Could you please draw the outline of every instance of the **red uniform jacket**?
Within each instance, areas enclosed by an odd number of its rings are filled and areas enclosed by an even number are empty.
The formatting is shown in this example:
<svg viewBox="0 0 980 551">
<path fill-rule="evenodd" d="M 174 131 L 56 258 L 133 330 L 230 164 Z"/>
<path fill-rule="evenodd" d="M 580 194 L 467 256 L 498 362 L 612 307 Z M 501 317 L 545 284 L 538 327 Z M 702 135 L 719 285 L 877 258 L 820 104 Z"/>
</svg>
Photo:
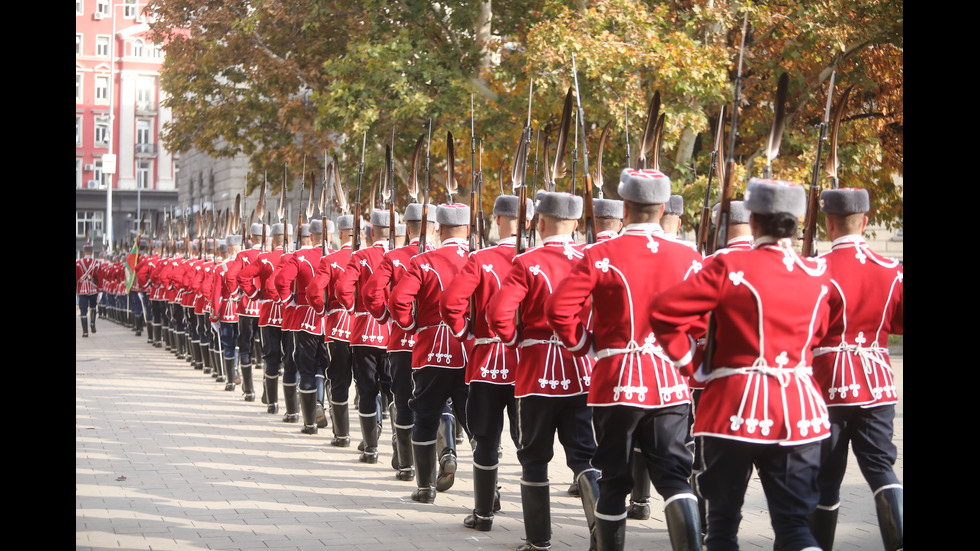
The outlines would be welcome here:
<svg viewBox="0 0 980 551">
<path fill-rule="evenodd" d="M 351 255 L 351 243 L 347 242 L 337 251 L 331 252 L 322 258 L 317 269 L 317 275 L 306 289 L 308 301 L 316 313 L 322 317 L 324 341 L 328 342 L 334 340 L 349 342 L 351 337 L 350 321 L 351 317 L 346 308 L 342 306 L 336 296 L 335 291 L 343 274 Z"/>
<path fill-rule="evenodd" d="M 414 238 L 409 244 L 387 252 L 373 274 L 360 289 L 366 308 L 378 323 L 388 323 L 390 331 L 387 348 L 388 352 L 412 352 L 415 343 L 414 331 L 407 332 L 396 324 L 390 323 L 391 319 L 387 306 L 390 298 L 391 291 L 402 277 L 407 274 L 411 259 L 418 253 L 418 247 L 419 238 Z M 427 242 L 426 250 L 434 250 Z"/>
<path fill-rule="evenodd" d="M 465 378 L 467 384 L 476 381 L 494 384 L 514 385 L 519 356 L 517 348 L 504 346 L 500 338 L 492 331 L 487 320 L 487 310 L 491 297 L 500 290 L 503 281 L 510 269 L 516 250 L 516 237 L 502 239 L 498 246 L 472 252 L 463 268 L 447 288 L 440 301 L 441 314 L 452 333 L 459 339 L 473 338 L 473 345 L 469 356 Z M 472 301 L 475 319 L 469 319 Z"/>
<path fill-rule="evenodd" d="M 351 346 L 364 346 L 387 349 L 390 333 L 390 323 L 379 323 L 370 313 L 366 305 L 364 293 L 360 292 L 374 273 L 375 269 L 380 265 L 387 250 L 388 240 L 379 240 L 370 247 L 358 250 L 350 258 L 336 289 L 336 295 L 340 305 L 348 310 L 353 316 L 350 342 Z"/>
<path fill-rule="evenodd" d="M 251 299 L 259 301 L 259 326 L 279 326 L 281 322 L 281 303 L 276 299 L 273 275 L 283 254 L 282 246 L 260 254 L 255 262 L 243 268 L 239 273 L 238 280 L 242 292 Z"/>
<path fill-rule="evenodd" d="M 826 332 L 830 312 L 829 299 L 831 282 L 823 260 L 802 259 L 796 254 L 789 239 L 778 241 L 767 239 L 758 241 L 756 249 L 723 251 L 708 262 L 698 274 L 654 297 L 651 303 L 651 324 L 668 356 L 687 372 L 692 369 L 691 325 L 704 325 L 704 315 L 712 311 L 717 321 L 716 348 L 709 377 L 695 418 L 694 435 L 711 436 L 755 443 L 796 445 L 829 437 L 829 423 L 826 405 L 812 378 L 812 348 Z"/>
<path fill-rule="evenodd" d="M 561 282 L 547 303 L 548 322 L 568 349 L 579 356 L 594 349 L 597 362 L 593 369 L 589 395 L 589 406 L 627 405 L 644 408 L 665 407 L 690 402 L 690 394 L 687 382 L 663 351 L 649 323 L 648 307 L 654 295 L 673 286 L 699 271 L 702 266 L 702 256 L 686 245 L 654 232 L 660 228 L 659 224 L 630 224 L 619 237 L 583 248 L 584 257 Z M 583 323 L 580 313 L 591 297 L 593 308 L 593 334 Z"/>
<path fill-rule="evenodd" d="M 97 260 L 90 256 L 81 258 L 76 261 L 76 294 L 85 295 L 97 294 L 100 290 L 98 263 L 99 264 Z"/>
<path fill-rule="evenodd" d="M 275 286 L 278 299 L 287 306 L 283 316 L 282 327 L 283 331 L 303 331 L 316 335 L 322 335 L 322 316 L 317 316 L 314 310 L 310 307 L 306 293 L 306 289 L 316 276 L 316 267 L 320 264 L 322 248 L 318 247 L 307 246 L 290 255 L 283 255 L 275 275 Z"/>
<path fill-rule="evenodd" d="M 238 309 L 239 316 L 254 317 L 258 317 L 259 311 L 259 302 L 247 296 L 241 289 L 239 278 L 242 270 L 258 261 L 258 257 L 260 253 L 260 246 L 255 244 L 252 248 L 240 251 L 237 256 L 237 263 L 229 268 L 228 278 L 233 278 L 229 284 L 235 286 L 239 292 Z M 253 276 L 252 285 L 255 285 Z"/>
<path fill-rule="evenodd" d="M 515 257 L 500 290 L 491 298 L 487 316 L 490 327 L 507 346 L 520 346 L 520 357 L 515 383 L 515 398 L 532 395 L 547 396 L 572 396 L 588 393 L 594 361 L 586 356 L 575 357 L 562 343 L 548 324 L 545 315 L 545 304 L 555 289 L 583 256 L 582 246 L 572 244 L 570 236 L 560 235 L 545 238 L 540 246 Z M 580 316 L 587 326 L 592 302 L 587 301 L 581 308 Z M 518 311 L 523 329 L 521 333 L 516 323 Z"/>
<path fill-rule="evenodd" d="M 416 344 L 413 350 L 412 368 L 432 367 L 462 369 L 466 367 L 466 357 L 462 341 L 452 335 L 447 325 L 443 322 L 439 310 L 439 302 L 442 294 L 465 264 L 467 253 L 467 240 L 460 238 L 451 238 L 444 241 L 440 248 L 417 255 L 411 259 L 408 273 L 400 279 L 392 292 L 388 307 L 393 321 L 406 331 L 415 331 Z"/>
<path fill-rule="evenodd" d="M 821 256 L 827 263 L 833 286 L 830 292 L 843 304 L 844 317 L 835 318 L 827 333 L 814 351 L 814 375 L 829 406 L 856 405 L 867 407 L 896 403 L 898 399 L 892 370 L 888 355 L 887 344 L 889 334 L 903 334 L 903 270 L 898 261 L 881 257 L 872 252 L 861 236 L 853 235 L 834 240 L 831 251 Z"/>
</svg>

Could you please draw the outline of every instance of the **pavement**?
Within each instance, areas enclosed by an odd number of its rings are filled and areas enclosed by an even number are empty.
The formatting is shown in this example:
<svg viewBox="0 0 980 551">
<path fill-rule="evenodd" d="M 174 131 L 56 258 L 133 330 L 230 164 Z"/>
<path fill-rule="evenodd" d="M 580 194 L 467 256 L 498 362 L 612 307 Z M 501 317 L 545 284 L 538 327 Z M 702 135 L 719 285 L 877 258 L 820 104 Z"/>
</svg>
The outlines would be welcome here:
<svg viewBox="0 0 980 551">
<path fill-rule="evenodd" d="M 270 415 L 259 401 L 244 402 L 240 391 L 226 392 L 223 385 L 161 348 L 153 348 L 129 329 L 100 319 L 97 333 L 82 339 L 76 316 L 76 549 L 169 550 L 243 549 L 280 550 L 336 549 L 353 550 L 514 550 L 521 544 L 524 533 L 520 497 L 520 468 L 513 443 L 505 440 L 499 470 L 502 506 L 489 533 L 464 528 L 463 519 L 473 508 L 471 452 L 467 443 L 460 446 L 457 479 L 451 490 L 439 494 L 434 504 L 418 504 L 409 498 L 415 483 L 396 481 L 391 465 L 390 431 L 386 422 L 378 465 L 360 464 L 356 428 L 352 431 L 354 447 L 329 447 L 330 427 L 315 435 L 301 434 L 301 425 L 282 423 L 282 414 Z M 852 456 L 842 490 L 842 502 L 835 550 L 882 549 L 872 496 Z M 552 550 L 587 550 L 588 532 L 580 501 L 565 494 L 573 476 L 558 445 L 551 469 Z M 774 541 L 766 503 L 757 475 L 753 475 L 746 497 L 739 537 L 742 550 L 771 549 Z M 668 550 L 670 545 L 660 498 L 654 493 L 650 520 L 627 522 L 627 550 Z M 900 401 L 896 414 L 897 475 L 903 480 L 903 407 Z M 899 350 L 892 357 L 900 397 L 902 393 L 903 356 Z"/>
</svg>

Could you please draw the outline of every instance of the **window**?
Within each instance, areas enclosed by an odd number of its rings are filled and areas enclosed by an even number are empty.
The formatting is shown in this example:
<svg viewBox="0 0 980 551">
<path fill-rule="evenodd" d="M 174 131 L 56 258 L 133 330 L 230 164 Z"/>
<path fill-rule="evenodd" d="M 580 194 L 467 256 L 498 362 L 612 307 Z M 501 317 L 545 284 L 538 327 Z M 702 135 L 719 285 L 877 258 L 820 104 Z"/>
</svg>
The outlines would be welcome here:
<svg viewBox="0 0 980 551">
<path fill-rule="evenodd" d="M 95 78 L 95 97 L 96 103 L 108 104 L 109 84 L 109 77 L 106 75 L 97 75 Z"/>
<path fill-rule="evenodd" d="M 83 159 L 76 156 L 76 189 L 82 188 L 83 176 Z"/>
<path fill-rule="evenodd" d="M 95 147 L 108 147 L 109 143 L 109 121 L 107 117 L 96 117 L 95 122 L 95 131 L 94 135 Z M 100 165 L 101 167 L 101 160 Z"/>
<path fill-rule="evenodd" d="M 96 0 L 96 14 L 102 14 L 108 17 L 110 9 L 109 4 L 110 4 L 109 0 Z"/>
<path fill-rule="evenodd" d="M 155 110 L 154 99 L 156 83 L 154 77 L 138 77 L 136 85 L 136 95 L 137 109 L 147 111 Z"/>
<path fill-rule="evenodd" d="M 80 73 L 76 73 L 76 104 L 80 104 L 83 100 L 83 96 L 82 92 L 83 88 L 82 85 L 83 81 L 83 77 Z"/>
<path fill-rule="evenodd" d="M 79 16 L 84 14 L 84 10 L 83 1 L 81 0 L 76 0 L 76 16 Z"/>
<path fill-rule="evenodd" d="M 132 57 L 138 57 L 140 58 L 144 56 L 144 42 L 140 39 L 136 39 L 133 43 L 131 53 Z"/>
<path fill-rule="evenodd" d="M 106 183 L 106 176 L 102 170 L 103 166 L 103 162 L 100 155 L 99 157 L 96 157 L 93 163 L 93 180 L 96 181 L 99 188 L 104 188 Z"/>
<path fill-rule="evenodd" d="M 136 0 L 124 0 L 124 9 L 123 16 L 126 18 L 135 18 L 137 14 L 137 9 Z"/>
<path fill-rule="evenodd" d="M 82 34 L 76 33 L 76 56 L 82 55 L 82 46 L 83 38 Z"/>
<path fill-rule="evenodd" d="M 83 143 L 82 133 L 83 131 L 83 116 L 76 114 L 76 147 L 82 147 Z"/>
<path fill-rule="evenodd" d="M 137 164 L 137 184 L 139 189 L 150 189 L 150 177 L 151 163 L 148 161 L 139 161 Z"/>
<path fill-rule="evenodd" d="M 110 37 L 104 35 L 100 35 L 96 37 L 96 55 L 100 57 L 109 57 Z"/>
<path fill-rule="evenodd" d="M 89 237 L 89 239 L 99 236 L 103 233 L 103 226 L 104 212 L 100 211 L 76 211 L 76 237 Z"/>
<path fill-rule="evenodd" d="M 136 144 L 147 144 L 151 143 L 151 128 L 150 121 L 146 119 L 140 119 L 136 121 Z"/>
</svg>

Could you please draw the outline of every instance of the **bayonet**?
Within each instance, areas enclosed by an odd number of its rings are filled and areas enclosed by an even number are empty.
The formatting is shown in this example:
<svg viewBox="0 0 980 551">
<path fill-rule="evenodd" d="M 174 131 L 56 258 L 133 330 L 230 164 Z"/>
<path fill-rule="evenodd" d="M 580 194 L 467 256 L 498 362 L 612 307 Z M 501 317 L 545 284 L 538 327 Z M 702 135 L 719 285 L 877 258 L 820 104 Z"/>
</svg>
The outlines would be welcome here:
<svg viewBox="0 0 980 551">
<path fill-rule="evenodd" d="M 624 99 L 624 113 L 625 127 L 626 149 L 626 166 L 630 167 L 631 165 L 630 144 L 629 139 L 629 124 L 628 103 L 628 99 Z"/>
<path fill-rule="evenodd" d="M 589 168 L 587 143 L 585 135 L 585 117 L 580 94 L 574 53 L 572 53 L 573 74 L 575 85 L 577 110 L 579 122 L 582 126 L 582 145 L 585 183 L 584 194 L 584 207 L 586 241 L 589 245 L 595 242 L 595 236 L 594 217 L 592 189 L 593 183 Z"/>
<path fill-rule="evenodd" d="M 455 152 L 454 139 L 451 131 L 447 133 L 447 171 L 446 182 L 447 200 L 448 204 L 453 204 L 453 197 L 456 193 L 458 189 L 457 182 L 455 176 Z"/>
<path fill-rule="evenodd" d="M 708 255 L 708 235 L 710 227 L 711 206 L 710 201 L 712 178 L 716 173 L 719 181 L 724 181 L 723 153 L 721 149 L 724 140 L 723 136 L 725 108 L 722 104 L 718 117 L 718 122 L 715 134 L 715 144 L 710 156 L 708 177 L 697 235 L 697 242 L 698 250 L 703 255 Z"/>
<path fill-rule="evenodd" d="M 431 118 L 429 118 L 428 124 L 426 144 L 425 179 L 425 188 L 423 202 L 421 226 L 421 232 L 419 244 L 419 254 L 425 253 L 427 225 L 427 216 L 429 204 L 429 178 L 430 172 L 429 168 L 430 162 L 431 128 Z"/>
<path fill-rule="evenodd" d="M 639 157 L 638 156 L 636 169 L 647 169 L 647 157 L 653 148 L 656 136 L 656 125 L 659 119 L 659 113 L 661 101 L 660 93 L 658 89 L 652 98 L 648 110 L 648 114 L 645 129 L 641 140 Z"/>
<path fill-rule="evenodd" d="M 788 73 L 784 72 L 780 77 L 777 87 L 774 109 L 774 115 L 773 124 L 767 141 L 766 152 L 766 163 L 763 172 L 763 177 L 767 179 L 772 179 L 772 162 L 778 155 L 785 123 L 785 107 L 788 84 Z"/>
<path fill-rule="evenodd" d="M 352 254 L 360 249 L 361 241 L 360 235 L 361 227 L 361 186 L 364 169 L 364 161 L 366 145 L 366 131 L 364 131 L 362 141 L 362 154 L 360 162 L 358 166 L 358 176 L 356 192 L 353 204 L 353 218 L 354 234 L 352 244 Z"/>
</svg>

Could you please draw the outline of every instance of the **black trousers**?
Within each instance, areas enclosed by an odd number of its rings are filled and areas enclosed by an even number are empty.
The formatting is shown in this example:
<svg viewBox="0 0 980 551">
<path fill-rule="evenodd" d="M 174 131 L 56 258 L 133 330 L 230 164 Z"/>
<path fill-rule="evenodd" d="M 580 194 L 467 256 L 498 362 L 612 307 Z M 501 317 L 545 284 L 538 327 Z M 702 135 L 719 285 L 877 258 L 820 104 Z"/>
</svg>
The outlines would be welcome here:
<svg viewBox="0 0 980 551">
<path fill-rule="evenodd" d="M 566 454 L 566 462 L 574 476 L 592 467 L 590 463 L 597 449 L 592 424 L 592 408 L 587 405 L 587 394 L 568 397 L 527 396 L 517 399 L 520 436 L 520 448 L 516 454 L 522 466 L 522 480 L 528 482 L 548 482 L 548 465 L 554 455 L 554 439 L 556 432 Z"/>
<path fill-rule="evenodd" d="M 349 400 L 350 387 L 353 379 L 352 362 L 350 346 L 348 342 L 334 340 L 329 343 L 330 359 L 327 369 L 327 378 L 330 384 L 330 401 L 339 404 L 347 404 Z"/>
<path fill-rule="evenodd" d="M 816 508 L 818 499 L 817 479 L 820 459 L 820 442 L 791 446 L 750 443 L 714 437 L 702 437 L 703 470 L 698 476 L 697 483 L 702 496 L 707 500 L 708 514 L 708 534 L 706 542 L 709 551 L 738 550 L 737 535 L 745 493 L 754 465 L 758 468 L 760 480 L 765 493 L 775 535 L 774 549 L 796 550 L 818 545 L 810 530 L 807 515 Z"/>
<path fill-rule="evenodd" d="M 592 412 L 597 444 L 597 449 L 591 463 L 602 473 L 598 481 L 599 493 L 596 508 L 597 513 L 622 518 L 626 513 L 626 501 L 633 488 L 632 464 L 634 459 L 633 449 L 639 449 L 645 459 L 653 486 L 665 500 L 675 495 L 684 493 L 693 494 L 689 481 L 691 475 L 693 458 L 690 448 L 686 444 L 689 427 L 690 404 L 683 404 L 664 408 L 648 409 L 625 406 L 594 407 Z"/>
<path fill-rule="evenodd" d="M 239 336 L 237 344 L 242 365 L 250 365 L 252 362 L 253 340 L 258 331 L 258 317 L 240 316 L 238 324 L 239 326 Z"/>
<path fill-rule="evenodd" d="M 377 413 L 377 401 L 380 391 L 380 383 L 386 366 L 385 359 L 387 353 L 385 349 L 367 346 L 351 346 L 353 359 L 353 374 L 359 395 L 358 408 L 359 413 L 363 415 Z"/>
<path fill-rule="evenodd" d="M 500 385 L 474 381 L 470 384 L 466 408 L 467 412 L 466 420 L 475 443 L 473 454 L 473 463 L 487 467 L 497 465 L 505 412 L 509 419 L 511 438 L 519 449 L 517 412 L 516 401 L 514 397 L 514 385 Z"/>
<path fill-rule="evenodd" d="M 468 389 L 465 383 L 465 370 L 430 367 L 413 369 L 412 376 L 414 387 L 413 395 L 409 402 L 409 406 L 414 414 L 414 423 L 412 437 L 414 443 L 434 443 L 437 439 L 440 419 L 448 401 L 452 400 L 453 409 L 458 422 L 467 427 L 466 407 L 468 395 Z"/>
<path fill-rule="evenodd" d="M 293 335 L 295 342 L 294 358 L 299 378 L 299 391 L 311 391 L 318 389 L 316 378 L 318 373 L 322 377 L 328 362 L 326 346 L 322 335 L 315 335 L 302 331 L 294 331 Z"/>
<path fill-rule="evenodd" d="M 893 404 L 870 408 L 862 408 L 858 406 L 840 406 L 830 407 L 831 437 L 822 441 L 822 460 L 818 482 L 820 493 L 819 505 L 832 506 L 840 502 L 840 488 L 847 466 L 848 448 L 852 447 L 860 469 L 873 492 L 886 485 L 901 483 L 894 472 L 894 464 L 897 458 L 897 447 L 893 444 L 895 408 Z"/>
<path fill-rule="evenodd" d="M 408 404 L 413 392 L 412 371 L 412 351 L 392 351 L 388 353 L 391 382 L 391 390 L 395 407 L 395 413 L 394 424 L 400 428 L 410 428 L 414 423 L 414 415 Z"/>
</svg>

